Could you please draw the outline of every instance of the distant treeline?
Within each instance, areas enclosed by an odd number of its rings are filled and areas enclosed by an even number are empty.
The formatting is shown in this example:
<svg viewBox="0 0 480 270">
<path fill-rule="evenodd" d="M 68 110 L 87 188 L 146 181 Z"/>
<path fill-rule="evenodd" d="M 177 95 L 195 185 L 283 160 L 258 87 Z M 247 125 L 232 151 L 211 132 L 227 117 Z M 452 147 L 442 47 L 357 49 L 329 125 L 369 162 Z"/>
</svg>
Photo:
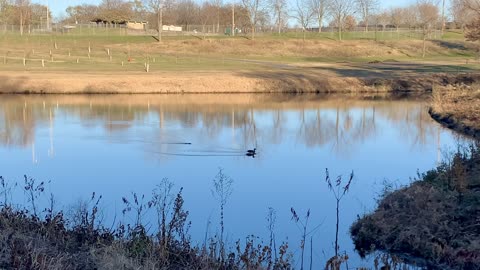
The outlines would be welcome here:
<svg viewBox="0 0 480 270">
<path fill-rule="evenodd" d="M 98 5 L 86 4 L 67 7 L 65 16 L 61 18 L 55 18 L 55 22 L 70 23 L 89 23 L 94 22 L 117 23 L 123 23 L 127 21 L 141 21 L 149 23 L 150 28 L 157 29 L 159 13 L 162 13 L 162 25 L 178 25 L 186 28 L 190 25 L 201 25 L 218 26 L 213 30 L 220 31 L 219 26 L 235 26 L 239 28 L 266 29 L 278 31 L 282 31 L 289 27 L 323 30 L 321 28 L 327 26 L 348 30 L 355 27 L 364 27 L 367 32 L 370 25 L 382 29 L 386 27 L 398 28 L 400 27 L 421 28 L 425 26 L 443 28 L 447 26 L 454 27 L 462 27 L 474 20 L 480 10 L 479 1 L 465 0 L 445 0 L 447 8 L 443 6 L 443 1 L 425 0 L 420 0 L 409 6 L 386 9 L 382 8 L 378 0 L 297 0 L 293 1 L 279 0 L 239 0 L 233 7 L 230 2 L 226 3 L 220 0 L 206 0 L 201 2 L 190 0 L 103 0 Z M 0 23 L 5 25 L 42 26 L 48 29 L 52 16 L 47 6 L 34 3 L 29 0 L 0 0 Z"/>
</svg>

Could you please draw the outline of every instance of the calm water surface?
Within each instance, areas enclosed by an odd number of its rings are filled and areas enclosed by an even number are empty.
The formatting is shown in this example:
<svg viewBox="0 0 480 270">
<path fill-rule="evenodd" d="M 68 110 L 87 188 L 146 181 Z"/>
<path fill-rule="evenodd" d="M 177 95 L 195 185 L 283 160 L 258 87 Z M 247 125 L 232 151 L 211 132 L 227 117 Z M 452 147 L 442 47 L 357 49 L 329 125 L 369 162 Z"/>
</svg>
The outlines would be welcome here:
<svg viewBox="0 0 480 270">
<path fill-rule="evenodd" d="M 268 234 L 266 218 L 269 206 L 277 211 L 276 235 L 278 243 L 288 239 L 297 262 L 299 254 L 299 230 L 291 220 L 290 207 L 303 215 L 311 208 L 311 227 L 322 224 L 317 232 L 313 234 L 315 263 L 317 268 L 333 255 L 335 218 L 334 198 L 325 185 L 325 169 L 328 168 L 332 176 L 355 173 L 354 182 L 341 207 L 340 249 L 351 255 L 350 266 L 371 265 L 371 261 L 362 261 L 354 253 L 348 230 L 350 225 L 358 215 L 374 209 L 375 201 L 385 181 L 399 185 L 408 183 L 417 172 L 432 169 L 442 157 L 442 149 L 453 149 L 459 139 L 451 132 L 444 129 L 430 119 L 424 102 L 403 100 L 391 101 L 358 100 L 346 97 L 334 97 L 242 95 L 198 95 L 146 96 L 0 96 L 0 174 L 7 179 L 21 183 L 24 173 L 39 180 L 52 181 L 47 187 L 55 195 L 59 205 L 72 205 L 80 199 L 88 199 L 93 191 L 103 195 L 104 220 L 121 219 L 121 198 L 134 192 L 150 196 L 152 189 L 164 178 L 168 178 L 175 183 L 176 188 L 184 187 L 185 206 L 190 212 L 192 238 L 198 243 L 202 243 L 205 233 L 213 235 L 218 231 L 219 207 L 212 195 L 212 180 L 220 167 L 234 180 L 233 193 L 226 206 L 226 232 L 230 243 L 251 233 L 266 239 Z M 245 151 L 256 147 L 259 154 L 254 158 L 244 156 Z M 18 202 L 23 202 L 23 196 L 14 196 Z"/>
</svg>

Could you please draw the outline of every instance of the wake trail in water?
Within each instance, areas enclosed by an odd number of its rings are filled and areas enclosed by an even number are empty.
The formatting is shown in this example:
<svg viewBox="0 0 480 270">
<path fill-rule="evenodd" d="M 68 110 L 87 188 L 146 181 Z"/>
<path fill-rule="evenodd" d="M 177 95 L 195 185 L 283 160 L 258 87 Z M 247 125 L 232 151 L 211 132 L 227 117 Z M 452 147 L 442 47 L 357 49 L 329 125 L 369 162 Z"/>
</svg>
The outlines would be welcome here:
<svg viewBox="0 0 480 270">
<path fill-rule="evenodd" d="M 159 152 L 151 152 L 153 153 L 162 155 L 175 156 L 195 157 L 224 157 L 241 156 L 245 156 L 245 154 L 240 154 L 242 153 L 236 154 L 189 154 L 177 153 Z"/>
<path fill-rule="evenodd" d="M 102 140 L 106 140 L 110 139 L 114 142 L 123 143 L 145 143 L 149 144 L 166 145 L 192 145 L 192 143 L 190 142 L 175 142 L 173 141 L 169 142 L 153 141 L 138 139 L 126 139 L 115 137 L 111 138 L 99 136 L 87 136 L 84 138 L 91 139 Z"/>
<path fill-rule="evenodd" d="M 180 153 L 160 152 L 152 151 L 148 151 L 155 154 L 173 156 L 198 157 L 224 157 L 245 156 L 247 152 L 246 150 L 238 148 L 226 147 L 215 147 L 215 146 L 209 149 L 198 149 L 186 150 Z M 117 137 L 111 138 L 106 138 L 98 136 L 90 136 L 87 138 L 94 139 L 102 139 L 106 140 L 109 139 L 114 142 L 121 143 L 142 143 L 154 145 L 181 145 L 188 146 L 193 144 L 190 142 L 173 141 L 167 142 L 156 141 L 140 139 L 125 139 Z"/>
<path fill-rule="evenodd" d="M 245 153 L 245 151 L 238 150 L 234 151 L 211 150 L 190 150 L 185 152 L 196 153 L 223 153 L 240 154 Z"/>
</svg>

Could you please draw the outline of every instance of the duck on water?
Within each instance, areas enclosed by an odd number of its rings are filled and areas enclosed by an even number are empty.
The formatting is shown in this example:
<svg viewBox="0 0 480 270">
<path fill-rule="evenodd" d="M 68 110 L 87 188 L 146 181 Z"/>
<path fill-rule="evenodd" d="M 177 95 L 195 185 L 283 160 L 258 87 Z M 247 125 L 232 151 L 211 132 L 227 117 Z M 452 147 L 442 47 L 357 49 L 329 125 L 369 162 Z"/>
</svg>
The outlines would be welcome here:
<svg viewBox="0 0 480 270">
<path fill-rule="evenodd" d="M 255 157 L 256 153 L 256 148 L 252 149 L 254 150 L 247 150 L 246 155 L 247 156 L 251 157 Z"/>
</svg>

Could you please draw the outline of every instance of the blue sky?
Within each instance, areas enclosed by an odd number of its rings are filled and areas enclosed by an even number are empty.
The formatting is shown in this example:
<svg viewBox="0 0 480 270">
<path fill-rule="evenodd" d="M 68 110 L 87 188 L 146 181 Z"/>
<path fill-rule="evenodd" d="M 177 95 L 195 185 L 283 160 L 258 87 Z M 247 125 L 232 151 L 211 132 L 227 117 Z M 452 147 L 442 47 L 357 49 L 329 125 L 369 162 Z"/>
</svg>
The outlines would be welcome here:
<svg viewBox="0 0 480 270">
<path fill-rule="evenodd" d="M 93 4 L 97 4 L 101 2 L 101 0 L 33 0 L 33 2 L 44 4 L 48 1 L 50 5 L 53 15 L 57 17 L 65 14 L 65 9 L 69 6 L 76 5 L 84 3 Z M 403 6 L 417 2 L 414 0 L 380 0 L 383 7 L 388 8 L 398 6 Z M 231 2 L 231 0 L 224 0 L 224 2 Z M 240 2 L 240 0 L 235 1 Z M 196 1 L 202 1 L 198 0 Z"/>
</svg>

